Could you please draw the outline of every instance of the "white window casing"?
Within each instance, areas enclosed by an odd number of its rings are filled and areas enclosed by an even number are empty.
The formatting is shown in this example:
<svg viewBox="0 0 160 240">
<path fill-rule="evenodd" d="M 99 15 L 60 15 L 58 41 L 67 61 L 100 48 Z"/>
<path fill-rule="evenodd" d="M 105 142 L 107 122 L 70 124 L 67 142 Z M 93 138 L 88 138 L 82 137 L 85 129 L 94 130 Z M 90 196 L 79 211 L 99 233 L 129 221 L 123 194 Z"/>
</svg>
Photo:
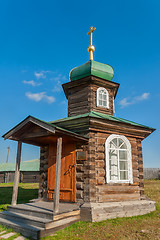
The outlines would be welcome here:
<svg viewBox="0 0 160 240">
<path fill-rule="evenodd" d="M 113 100 L 113 113 L 115 113 L 115 108 L 114 97 Z"/>
<path fill-rule="evenodd" d="M 133 183 L 132 164 L 131 145 L 129 141 L 125 136 L 121 135 L 112 134 L 106 139 L 105 146 L 106 174 L 106 182 L 109 183 Z"/>
<path fill-rule="evenodd" d="M 101 87 L 97 89 L 97 105 L 98 107 L 109 108 L 109 96 L 108 92 L 105 88 Z"/>
</svg>

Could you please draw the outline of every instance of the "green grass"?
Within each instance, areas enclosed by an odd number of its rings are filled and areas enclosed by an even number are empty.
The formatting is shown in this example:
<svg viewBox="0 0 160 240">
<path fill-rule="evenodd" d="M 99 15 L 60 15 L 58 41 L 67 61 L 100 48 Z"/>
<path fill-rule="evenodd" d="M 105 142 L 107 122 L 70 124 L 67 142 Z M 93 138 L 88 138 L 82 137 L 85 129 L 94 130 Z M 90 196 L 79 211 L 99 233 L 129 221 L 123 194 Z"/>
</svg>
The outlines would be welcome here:
<svg viewBox="0 0 160 240">
<path fill-rule="evenodd" d="M 21 183 L 19 184 L 18 193 L 18 197 L 17 202 L 18 204 L 22 203 L 26 203 L 30 200 L 38 197 L 38 184 L 36 183 Z M 0 211 L 2 211 L 7 209 L 7 205 L 9 205 L 11 204 L 12 194 L 13 187 L 13 183 L 7 183 L 9 184 L 1 183 L 0 184 Z"/>
<path fill-rule="evenodd" d="M 54 236 L 49 236 L 42 239 L 45 240 L 98 240 L 140 240 L 160 240 L 160 180 L 149 180 L 145 182 L 145 194 L 150 198 L 156 201 L 156 211 L 152 212 L 152 213 L 141 216 L 126 218 L 119 218 L 107 220 L 100 222 L 94 223 L 88 222 L 84 222 L 80 221 L 62 230 L 57 232 Z M 29 200 L 37 197 L 38 184 L 20 184 L 19 188 L 18 203 L 23 203 Z M 6 208 L 6 205 L 10 204 L 11 200 L 12 190 L 12 184 L 0 184 L 0 207 L 2 210 Z M 4 227 L 0 226 L 0 232 L 4 230 Z M 6 231 L 11 231 L 10 229 Z M 13 238 L 9 239 L 12 240 Z"/>
<path fill-rule="evenodd" d="M 17 203 L 26 203 L 30 200 L 38 197 L 38 184 L 36 183 L 20 183 L 19 185 L 18 192 L 18 196 Z M 0 183 L 0 211 L 6 210 L 7 209 L 7 205 L 9 205 L 11 204 L 13 185 L 13 183 L 9 183 L 5 184 L 4 183 Z M 1 238 L 1 232 L 5 230 L 7 232 L 5 233 L 13 232 L 13 230 L 12 229 L 8 229 L 5 227 L 0 225 L 0 240 Z M 9 240 L 12 240 L 21 235 L 18 233 L 12 237 L 9 238 Z"/>
<path fill-rule="evenodd" d="M 115 240 L 159 240 L 160 238 L 160 180 L 149 180 L 145 182 L 145 194 L 150 198 L 156 202 L 156 211 L 146 215 L 127 218 L 121 218 L 111 219 L 95 223 L 87 222 L 78 222 L 62 230 L 57 232 L 54 236 L 49 236 L 42 239 L 45 240 L 101 240 L 108 240 L 106 239 Z"/>
</svg>

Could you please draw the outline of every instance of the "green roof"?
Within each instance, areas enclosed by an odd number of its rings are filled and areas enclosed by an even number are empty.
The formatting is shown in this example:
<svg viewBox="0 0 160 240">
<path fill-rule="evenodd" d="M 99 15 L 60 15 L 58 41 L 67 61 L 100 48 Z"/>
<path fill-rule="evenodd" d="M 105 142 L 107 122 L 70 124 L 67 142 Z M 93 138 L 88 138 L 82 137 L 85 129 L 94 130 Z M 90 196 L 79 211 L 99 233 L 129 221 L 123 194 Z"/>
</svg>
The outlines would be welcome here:
<svg viewBox="0 0 160 240">
<path fill-rule="evenodd" d="M 45 128 L 51 126 L 51 128 L 55 128 L 57 130 L 59 130 L 67 134 L 72 134 L 74 138 L 75 137 L 81 139 L 83 138 L 83 140 L 88 140 L 88 138 L 86 135 L 85 137 L 70 130 L 63 128 L 60 126 L 54 125 L 53 123 L 44 121 L 29 115 L 27 118 L 26 118 L 21 122 L 6 133 L 1 137 L 4 137 L 4 139 L 8 139 L 10 137 L 11 134 L 13 138 L 13 131 L 16 131 L 16 128 L 20 127 L 24 122 L 30 121 L 35 122 L 33 121 L 38 121 L 39 124 L 44 124 L 44 126 Z M 49 130 L 53 130 L 54 129 L 49 129 Z M 14 139 L 12 138 L 12 140 L 16 140 Z M 8 134 L 9 136 L 7 136 Z"/>
<path fill-rule="evenodd" d="M 91 60 L 86 63 L 78 67 L 72 69 L 70 73 L 70 80 L 72 81 L 80 79 L 91 75 L 96 76 L 102 78 L 106 80 L 112 81 L 113 75 L 114 77 L 114 72 L 113 68 L 109 65 L 101 63 Z"/>
<path fill-rule="evenodd" d="M 20 167 L 20 171 L 39 171 L 40 169 L 40 160 L 38 159 L 33 159 L 35 160 L 25 161 L 21 162 Z M 0 172 L 10 172 L 15 171 L 15 165 L 17 164 L 13 163 L 0 163 Z"/>
<path fill-rule="evenodd" d="M 69 117 L 57 120 L 51 122 L 49 123 L 54 123 L 54 124 L 67 121 L 69 120 L 80 119 L 78 118 L 93 117 L 103 119 L 119 122 L 125 123 L 136 126 L 152 129 L 155 129 L 141 124 L 135 123 L 135 122 L 120 118 L 112 116 L 112 115 L 105 114 L 97 112 L 91 111 L 91 112 L 79 115 L 73 116 L 74 117 Z"/>
</svg>

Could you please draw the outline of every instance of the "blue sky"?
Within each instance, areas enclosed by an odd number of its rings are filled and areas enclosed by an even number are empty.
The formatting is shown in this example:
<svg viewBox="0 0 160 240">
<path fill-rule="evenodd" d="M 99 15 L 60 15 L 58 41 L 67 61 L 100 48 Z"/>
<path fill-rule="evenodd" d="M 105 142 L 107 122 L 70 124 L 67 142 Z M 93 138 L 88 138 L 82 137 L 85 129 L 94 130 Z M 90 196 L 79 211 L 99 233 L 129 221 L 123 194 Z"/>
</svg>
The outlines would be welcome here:
<svg viewBox="0 0 160 240">
<path fill-rule="evenodd" d="M 160 23 L 160 1 L 137 0 L 87 1 L 82 0 L 78 1 L 27 0 L 19 1 L 6 0 L 0 2 L 0 29 L 1 33 L 0 42 L 0 111 L 1 115 L 0 120 L 0 133 L 2 135 L 29 115 L 31 115 L 46 121 L 62 118 L 67 116 L 67 102 L 61 87 L 62 83 L 69 81 L 69 73 L 71 69 L 88 61 L 88 55 L 87 48 L 89 45 L 89 38 L 87 34 L 91 25 L 96 27 L 93 38 L 93 43 L 95 47 L 94 60 L 111 65 L 114 69 L 115 73 L 113 81 L 120 83 L 120 87 L 115 102 L 116 112 L 116 116 L 140 123 L 158 129 L 143 141 L 143 154 L 145 167 L 160 167 L 159 141 L 160 117 L 160 33 L 159 29 Z M 1 137 L 0 142 L 0 162 L 6 162 L 7 148 L 10 143 L 11 148 L 9 158 L 9 162 L 15 161 L 17 143 L 8 140 L 4 141 Z M 23 145 L 22 156 L 22 160 L 29 160 L 39 157 L 39 148 L 31 146 Z"/>
</svg>

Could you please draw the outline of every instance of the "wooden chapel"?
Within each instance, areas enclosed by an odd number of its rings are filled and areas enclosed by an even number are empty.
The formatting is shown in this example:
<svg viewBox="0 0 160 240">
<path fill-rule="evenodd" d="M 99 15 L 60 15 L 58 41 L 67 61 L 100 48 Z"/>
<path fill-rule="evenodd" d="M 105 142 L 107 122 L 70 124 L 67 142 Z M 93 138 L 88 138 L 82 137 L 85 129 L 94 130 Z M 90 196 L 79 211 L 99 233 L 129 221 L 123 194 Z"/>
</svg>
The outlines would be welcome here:
<svg viewBox="0 0 160 240">
<path fill-rule="evenodd" d="M 90 45 L 88 49 L 90 57 L 88 62 L 78 67 L 72 69 L 70 73 L 70 81 L 62 85 L 66 97 L 68 101 L 68 117 L 54 121 L 46 122 L 33 117 L 29 116 L 3 136 L 6 139 L 18 140 L 17 166 L 17 175 L 20 162 L 21 144 L 26 143 L 40 146 L 40 171 L 39 198 L 49 201 L 54 201 L 56 213 L 58 211 L 59 201 L 64 202 L 79 203 L 81 207 L 81 220 L 98 221 L 117 216 L 131 216 L 147 213 L 155 209 L 154 202 L 145 199 L 144 190 L 143 168 L 142 147 L 142 141 L 152 133 L 155 129 L 127 120 L 120 118 L 114 116 L 114 102 L 119 87 L 119 83 L 112 81 L 114 74 L 113 68 L 109 65 L 97 62 L 93 60 L 94 47 L 92 44 L 92 35 L 95 28 L 91 28 L 89 32 L 90 36 Z M 12 199 L 12 204 L 16 205 L 17 191 Z M 18 183 L 15 179 L 15 184 L 14 188 L 17 189 Z M 107 212 L 107 209 L 111 208 L 114 213 Z M 127 215 L 127 206 L 131 209 Z M 121 210 L 117 209 L 123 205 Z"/>
</svg>

